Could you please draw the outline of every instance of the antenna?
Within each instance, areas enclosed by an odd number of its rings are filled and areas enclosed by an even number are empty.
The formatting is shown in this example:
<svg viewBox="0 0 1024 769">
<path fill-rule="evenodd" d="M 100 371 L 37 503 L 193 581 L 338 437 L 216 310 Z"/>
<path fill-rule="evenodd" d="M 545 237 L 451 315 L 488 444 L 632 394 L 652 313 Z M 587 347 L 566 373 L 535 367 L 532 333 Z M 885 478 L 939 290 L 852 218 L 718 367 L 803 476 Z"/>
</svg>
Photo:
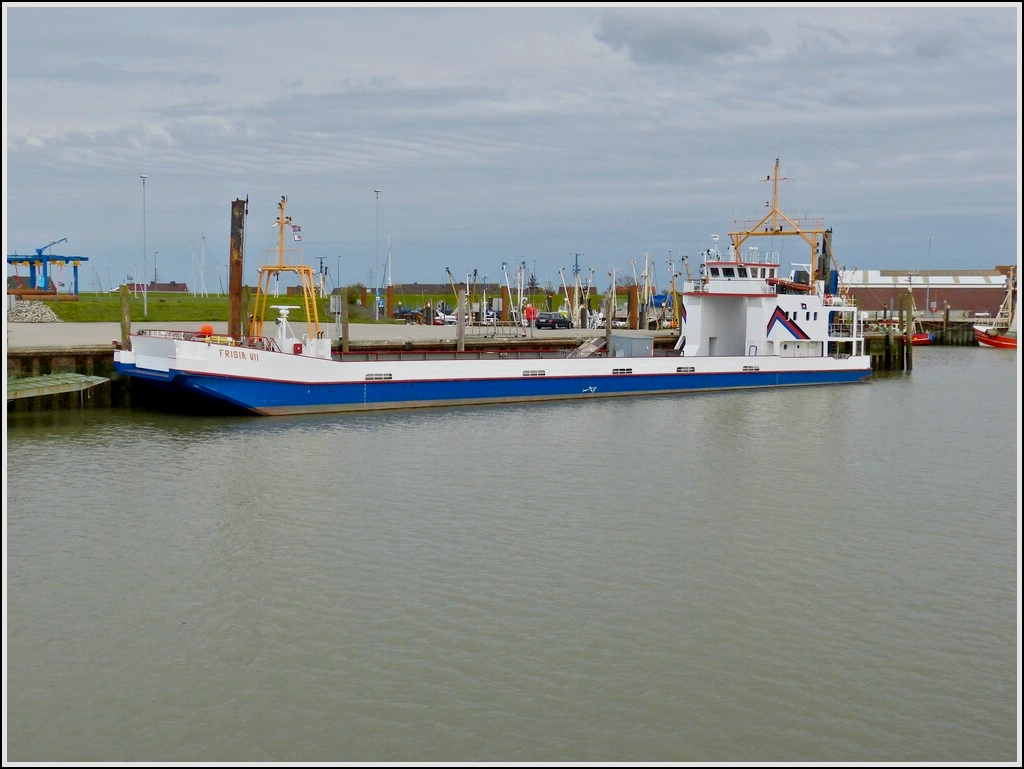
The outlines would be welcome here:
<svg viewBox="0 0 1024 769">
<path fill-rule="evenodd" d="M 326 281 L 327 269 L 324 264 L 325 258 L 324 256 L 318 257 L 320 264 L 320 268 L 318 273 L 319 291 L 319 295 L 322 299 L 327 296 L 326 287 Z"/>
<path fill-rule="evenodd" d="M 200 269 L 201 291 L 202 296 L 207 296 L 207 290 L 205 284 L 205 234 L 201 234 L 201 252 Z"/>
<path fill-rule="evenodd" d="M 193 287 L 192 292 L 194 296 L 207 296 L 205 281 L 205 235 L 202 235 L 202 260 L 197 259 L 195 250 L 194 243 L 190 243 L 192 255 L 192 279 Z"/>
</svg>

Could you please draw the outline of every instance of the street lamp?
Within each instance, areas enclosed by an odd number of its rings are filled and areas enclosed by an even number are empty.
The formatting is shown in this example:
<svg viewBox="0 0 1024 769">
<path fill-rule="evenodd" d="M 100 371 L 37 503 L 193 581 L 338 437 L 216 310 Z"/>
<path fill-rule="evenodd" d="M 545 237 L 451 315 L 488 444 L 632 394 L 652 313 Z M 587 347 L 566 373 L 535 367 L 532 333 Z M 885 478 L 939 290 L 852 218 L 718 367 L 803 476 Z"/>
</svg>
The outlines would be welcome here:
<svg viewBox="0 0 1024 769">
<path fill-rule="evenodd" d="M 926 279 L 926 311 L 931 314 L 932 310 L 930 303 L 930 279 Z M 930 271 L 931 249 L 932 237 L 928 237 L 928 268 Z"/>
<path fill-rule="evenodd" d="M 380 189 L 375 189 L 376 203 L 375 240 L 374 277 L 374 302 L 375 306 L 374 317 L 375 321 L 378 320 L 379 308 L 379 294 L 377 286 L 376 273 L 376 268 L 378 263 L 379 247 L 379 199 Z"/>
<path fill-rule="evenodd" d="M 144 280 L 147 273 L 147 257 L 146 234 L 146 208 L 145 185 L 146 180 L 149 176 L 145 175 L 139 175 L 142 182 L 143 221 L 144 258 L 142 275 Z"/>
</svg>

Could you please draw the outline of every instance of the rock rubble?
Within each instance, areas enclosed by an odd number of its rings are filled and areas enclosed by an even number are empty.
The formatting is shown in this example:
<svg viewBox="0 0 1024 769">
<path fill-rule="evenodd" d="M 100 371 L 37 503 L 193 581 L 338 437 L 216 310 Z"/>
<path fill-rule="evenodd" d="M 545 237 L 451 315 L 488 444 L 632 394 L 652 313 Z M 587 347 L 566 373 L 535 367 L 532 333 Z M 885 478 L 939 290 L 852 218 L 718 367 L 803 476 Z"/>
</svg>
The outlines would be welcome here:
<svg viewBox="0 0 1024 769">
<path fill-rule="evenodd" d="M 8 308 L 7 319 L 8 323 L 17 322 L 40 323 L 63 322 L 44 301 L 24 300 L 15 301 L 13 307 Z"/>
</svg>

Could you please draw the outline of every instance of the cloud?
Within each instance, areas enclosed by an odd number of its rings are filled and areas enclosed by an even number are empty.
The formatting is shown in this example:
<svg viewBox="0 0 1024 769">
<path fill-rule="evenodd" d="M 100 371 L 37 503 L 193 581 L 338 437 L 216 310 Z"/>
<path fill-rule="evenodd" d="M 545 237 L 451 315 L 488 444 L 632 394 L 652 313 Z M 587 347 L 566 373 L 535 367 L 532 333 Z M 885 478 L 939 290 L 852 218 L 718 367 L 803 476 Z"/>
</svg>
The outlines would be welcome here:
<svg viewBox="0 0 1024 769">
<path fill-rule="evenodd" d="M 86 60 L 73 65 L 32 67 L 23 73 L 22 77 L 27 81 L 36 80 L 83 85 L 123 86 L 134 83 L 141 84 L 174 84 L 186 86 L 200 87 L 218 84 L 222 80 L 214 73 L 190 73 L 167 70 L 150 71 L 125 67 L 98 60 Z"/>
<path fill-rule="evenodd" d="M 711 231 L 724 232 L 732 218 L 755 218 L 764 202 L 761 180 L 782 157 L 786 205 L 836 221 L 836 246 L 864 249 L 877 264 L 903 253 L 928 230 L 937 259 L 972 258 L 990 267 L 991 254 L 1015 250 L 1019 167 L 1017 46 L 1014 9 L 812 8 L 340 8 L 8 8 L 6 169 L 11 240 L 22 249 L 54 239 L 53 229 L 112 261 L 130 263 L 142 248 L 139 173 L 148 173 L 148 239 L 167 264 L 205 231 L 212 260 L 226 245 L 229 201 L 249 195 L 251 217 L 273 222 L 275 201 L 287 193 L 291 211 L 302 218 L 305 250 L 373 262 L 376 190 L 381 188 L 380 235 L 391 233 L 397 263 L 428 282 L 448 267 L 476 267 L 516 255 L 553 265 L 580 251 L 602 267 L 649 250 L 698 252 Z"/>
<path fill-rule="evenodd" d="M 636 64 L 685 66 L 749 54 L 751 40 L 761 43 L 771 42 L 766 30 L 742 25 L 742 29 L 723 28 L 700 19 L 685 18 L 640 12 L 628 15 L 610 13 L 603 16 L 595 36 L 600 41 L 619 51 L 624 51 Z"/>
</svg>

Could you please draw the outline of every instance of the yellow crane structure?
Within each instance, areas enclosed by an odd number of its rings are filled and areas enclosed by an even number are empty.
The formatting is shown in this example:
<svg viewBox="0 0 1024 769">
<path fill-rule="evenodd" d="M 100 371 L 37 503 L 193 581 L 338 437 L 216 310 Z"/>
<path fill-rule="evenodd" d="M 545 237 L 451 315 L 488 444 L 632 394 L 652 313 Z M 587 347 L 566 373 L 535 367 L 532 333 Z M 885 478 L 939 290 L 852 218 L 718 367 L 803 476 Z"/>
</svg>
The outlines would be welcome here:
<svg viewBox="0 0 1024 769">
<path fill-rule="evenodd" d="M 751 238 L 787 236 L 797 236 L 809 244 L 811 252 L 809 284 L 813 285 L 818 275 L 828 270 L 827 264 L 831 259 L 831 229 L 824 229 L 823 219 L 817 218 L 802 222 L 790 218 L 778 208 L 778 192 L 779 182 L 790 178 L 780 176 L 780 162 L 778 157 L 775 162 L 774 173 L 763 180 L 772 184 L 772 199 L 765 204 L 769 209 L 768 213 L 758 221 L 736 222 L 737 230 L 730 232 L 729 236 L 737 258 L 741 255 L 743 244 Z"/>
<path fill-rule="evenodd" d="M 687 278 L 690 283 L 693 283 L 693 277 L 690 268 L 688 260 L 688 255 L 682 254 L 682 260 L 683 264 Z"/>
<path fill-rule="evenodd" d="M 458 289 L 451 271 L 449 267 L 445 267 L 453 293 L 453 313 L 457 312 L 459 307 Z"/>
<path fill-rule="evenodd" d="M 268 264 L 261 264 L 258 270 L 258 284 L 253 300 L 254 309 L 249 321 L 248 335 L 253 338 L 262 336 L 264 321 L 271 292 L 271 280 L 277 280 L 281 273 L 292 273 L 298 276 L 302 289 L 302 306 L 305 316 L 308 339 L 321 339 L 321 332 L 316 301 L 315 277 L 312 268 L 299 262 L 301 255 L 301 249 L 285 249 L 285 230 L 292 226 L 292 218 L 286 215 L 287 196 L 282 196 L 278 204 L 278 216 L 275 223 L 278 233 L 278 246 L 276 252 L 276 260 Z M 295 262 L 286 262 L 286 255 L 295 258 Z"/>
</svg>

